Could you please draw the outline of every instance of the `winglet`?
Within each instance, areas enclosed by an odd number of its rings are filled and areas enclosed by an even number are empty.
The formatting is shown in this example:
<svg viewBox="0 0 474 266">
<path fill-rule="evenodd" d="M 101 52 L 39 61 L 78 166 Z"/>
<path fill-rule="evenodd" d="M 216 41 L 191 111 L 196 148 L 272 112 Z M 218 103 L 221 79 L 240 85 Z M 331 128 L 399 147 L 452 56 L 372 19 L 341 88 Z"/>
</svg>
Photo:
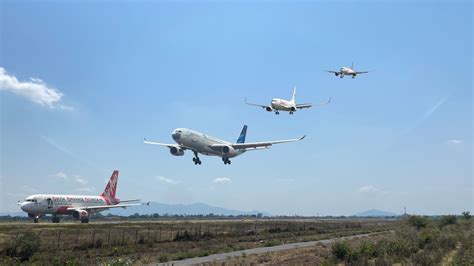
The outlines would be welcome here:
<svg viewBox="0 0 474 266">
<path fill-rule="evenodd" d="M 148 141 L 146 140 L 148 139 L 144 138 L 144 142 Z"/>
<path fill-rule="evenodd" d="M 305 134 L 304 136 L 303 136 L 298 140 L 303 140 L 306 136 Z"/>
<path fill-rule="evenodd" d="M 331 97 L 330 97 L 327 103 L 329 103 L 327 104 L 331 103 Z"/>
</svg>

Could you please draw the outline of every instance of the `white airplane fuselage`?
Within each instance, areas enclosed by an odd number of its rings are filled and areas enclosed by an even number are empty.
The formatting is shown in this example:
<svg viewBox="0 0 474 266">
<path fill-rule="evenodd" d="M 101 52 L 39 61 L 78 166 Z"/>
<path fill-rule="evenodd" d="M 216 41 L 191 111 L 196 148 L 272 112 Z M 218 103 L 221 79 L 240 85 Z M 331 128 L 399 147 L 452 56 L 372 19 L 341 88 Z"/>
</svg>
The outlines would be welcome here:
<svg viewBox="0 0 474 266">
<path fill-rule="evenodd" d="M 47 214 L 51 214 L 55 215 L 58 214 L 63 215 L 70 214 L 72 213 L 66 209 L 71 208 L 78 208 L 92 206 L 106 206 L 111 204 L 107 202 L 105 198 L 101 196 L 72 195 L 44 194 L 37 194 L 27 197 L 20 205 L 21 209 L 29 214 L 42 216 Z M 96 213 L 102 210 L 93 210 L 92 213 Z"/>
<path fill-rule="evenodd" d="M 287 111 L 292 112 L 296 111 L 296 106 L 295 102 L 290 101 L 278 98 L 274 98 L 273 100 L 272 98 L 271 106 L 273 109 L 274 110 Z"/>
<path fill-rule="evenodd" d="M 343 67 L 340 69 L 340 73 L 343 75 L 354 75 L 355 73 L 356 72 L 352 69 L 347 67 Z"/>
<path fill-rule="evenodd" d="M 181 146 L 185 148 L 204 155 L 223 157 L 228 158 L 232 158 L 242 154 L 246 151 L 242 149 L 235 149 L 232 147 L 232 143 L 198 132 L 189 129 L 183 128 L 176 128 L 172 133 L 172 137 L 175 142 Z M 214 144 L 220 144 L 229 145 L 224 149 L 210 148 Z M 174 155 L 183 155 L 185 151 L 173 150 L 172 148 L 171 153 Z"/>
</svg>

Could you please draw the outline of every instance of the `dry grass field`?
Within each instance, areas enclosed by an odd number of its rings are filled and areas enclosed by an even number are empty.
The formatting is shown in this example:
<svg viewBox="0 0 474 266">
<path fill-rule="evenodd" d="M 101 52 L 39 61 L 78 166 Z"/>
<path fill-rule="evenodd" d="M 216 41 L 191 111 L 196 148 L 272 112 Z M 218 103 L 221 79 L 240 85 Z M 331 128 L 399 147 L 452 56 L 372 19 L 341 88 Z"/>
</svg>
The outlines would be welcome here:
<svg viewBox="0 0 474 266">
<path fill-rule="evenodd" d="M 300 242 L 390 230 L 396 228 L 400 222 L 391 220 L 352 220 L 346 219 L 324 220 L 307 219 L 297 220 L 282 220 L 270 219 L 254 220 L 245 219 L 241 220 L 160 220 L 109 222 L 100 222 L 85 224 L 74 222 L 55 224 L 45 222 L 37 224 L 23 222 L 11 223 L 0 223 L 0 264 L 32 263 L 41 265 L 60 264 L 86 265 L 107 263 L 120 265 L 125 264 L 137 264 L 163 262 L 258 247 L 278 245 L 284 243 Z"/>
<path fill-rule="evenodd" d="M 262 264 L 271 265 L 467 265 L 474 265 L 474 234 L 473 221 L 462 219 L 457 219 L 453 216 L 446 216 L 435 220 L 424 217 L 413 216 L 400 223 L 398 227 L 391 231 L 359 237 L 328 244 L 318 244 L 310 247 L 238 257 L 221 262 L 210 262 L 205 265 L 258 265 Z"/>
</svg>

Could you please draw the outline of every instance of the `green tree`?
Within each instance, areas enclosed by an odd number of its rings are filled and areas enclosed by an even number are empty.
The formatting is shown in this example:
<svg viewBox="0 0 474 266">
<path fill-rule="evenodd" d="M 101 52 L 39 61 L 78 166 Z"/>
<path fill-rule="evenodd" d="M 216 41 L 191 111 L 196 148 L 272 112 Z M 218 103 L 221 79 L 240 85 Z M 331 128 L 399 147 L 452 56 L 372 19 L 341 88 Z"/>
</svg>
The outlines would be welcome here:
<svg viewBox="0 0 474 266">
<path fill-rule="evenodd" d="M 469 211 L 466 211 L 462 212 L 463 219 L 468 220 L 472 219 L 471 218 L 471 215 Z"/>
</svg>

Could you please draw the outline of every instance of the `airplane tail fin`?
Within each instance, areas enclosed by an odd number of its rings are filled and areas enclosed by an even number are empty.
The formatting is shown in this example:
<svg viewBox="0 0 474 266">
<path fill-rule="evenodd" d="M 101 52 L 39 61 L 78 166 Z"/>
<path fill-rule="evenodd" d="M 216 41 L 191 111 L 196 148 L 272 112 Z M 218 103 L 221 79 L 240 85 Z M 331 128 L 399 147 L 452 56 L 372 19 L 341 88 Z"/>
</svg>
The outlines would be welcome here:
<svg viewBox="0 0 474 266">
<path fill-rule="evenodd" d="M 247 130 L 247 125 L 244 125 L 238 139 L 237 140 L 236 144 L 237 143 L 245 143 L 246 134 Z"/>
<path fill-rule="evenodd" d="M 292 102 L 294 103 L 296 99 L 295 100 L 296 96 L 296 86 L 294 86 L 293 91 L 293 93 L 291 101 Z"/>
<path fill-rule="evenodd" d="M 118 170 L 115 170 L 112 174 L 108 183 L 104 190 L 104 192 L 100 195 L 106 198 L 112 200 L 110 201 L 115 201 L 116 197 L 115 198 L 117 185 L 119 172 Z"/>
<path fill-rule="evenodd" d="M 352 62 L 351 67 L 352 70 L 354 70 L 354 62 Z"/>
</svg>

